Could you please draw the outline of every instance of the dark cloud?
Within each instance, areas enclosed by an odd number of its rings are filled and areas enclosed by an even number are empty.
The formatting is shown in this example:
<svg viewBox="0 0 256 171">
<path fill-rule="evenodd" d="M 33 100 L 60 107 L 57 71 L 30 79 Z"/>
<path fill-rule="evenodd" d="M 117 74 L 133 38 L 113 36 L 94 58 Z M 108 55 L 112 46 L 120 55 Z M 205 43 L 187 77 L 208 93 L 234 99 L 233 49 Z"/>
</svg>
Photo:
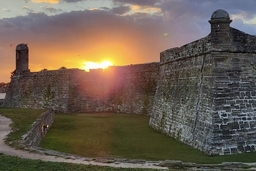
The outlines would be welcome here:
<svg viewBox="0 0 256 171">
<path fill-rule="evenodd" d="M 100 61 L 106 58 L 110 58 L 117 65 L 126 65 L 134 63 L 139 63 L 159 61 L 159 53 L 169 47 L 171 41 L 162 35 L 166 30 L 163 24 L 161 16 L 141 15 L 129 15 L 125 16 L 115 15 L 112 11 L 94 10 L 86 10 L 84 11 L 75 11 L 52 16 L 48 16 L 42 13 L 31 13 L 26 16 L 20 16 L 15 18 L 11 18 L 7 20 L 0 20 L 0 36 L 1 38 L 0 47 L 9 46 L 3 49 L 5 63 L 9 63 L 9 69 L 1 66 L 2 70 L 14 71 L 14 64 L 15 46 L 20 43 L 28 43 L 30 50 L 30 67 L 32 71 L 39 70 L 44 68 L 51 69 L 57 69 L 63 66 L 75 68 L 79 66 L 78 62 L 83 60 L 92 61 Z M 10 44 L 13 44 L 13 48 L 9 48 Z"/>
<path fill-rule="evenodd" d="M 208 0 L 192 0 L 194 1 L 188 0 L 178 0 L 180 1 L 172 0 L 165 0 L 160 3 L 159 2 L 157 6 L 162 9 L 162 12 L 171 12 L 174 18 L 187 14 L 192 16 L 190 17 L 198 17 L 203 18 L 211 16 L 211 15 L 214 11 L 218 9 L 222 9 L 226 10 L 229 14 L 235 14 L 243 11 L 251 15 L 253 17 L 256 13 L 254 6 L 256 5 L 256 1 L 254 0 L 247 0 L 245 4 L 245 1 L 237 0 L 224 0 L 226 1 L 220 0 L 214 0 L 216 1 Z"/>
<path fill-rule="evenodd" d="M 133 0 L 112 0 L 118 5 L 111 9 L 106 7 L 99 10 L 92 10 L 76 11 L 50 16 L 43 13 L 30 13 L 26 16 L 21 16 L 14 18 L 0 20 L 0 67 L 1 69 L 0 78 L 5 80 L 10 77 L 1 73 L 9 73 L 15 68 L 15 46 L 20 43 L 28 43 L 30 50 L 30 66 L 32 71 L 45 68 L 49 69 L 58 68 L 62 66 L 71 67 L 78 67 L 77 62 L 82 60 L 95 61 L 102 60 L 102 58 L 111 58 L 117 66 L 126 64 L 159 61 L 159 53 L 169 48 L 180 46 L 210 34 L 210 25 L 208 21 L 214 11 L 221 8 L 227 11 L 231 16 L 243 13 L 246 19 L 252 19 L 256 14 L 255 8 L 256 2 L 253 0 L 247 0 L 246 2 L 239 0 L 192 0 Z M 121 15 L 129 12 L 129 8 L 125 4 L 155 7 L 161 9 L 162 13 L 158 14 L 137 13 L 126 15 Z M 256 34 L 256 30 L 255 25 L 246 24 L 243 20 L 238 18 L 231 23 L 231 26 L 251 34 Z"/>
<path fill-rule="evenodd" d="M 158 2 L 160 2 L 160 0 L 111 0 L 115 3 L 128 4 L 143 6 L 152 6 L 156 4 Z"/>
<path fill-rule="evenodd" d="M 117 6 L 119 7 L 115 7 L 110 10 L 111 11 L 116 14 L 121 15 L 126 13 L 130 11 L 132 9 L 128 6 Z"/>
<path fill-rule="evenodd" d="M 9 19 L 4 19 L 0 20 L 0 29 L 1 27 L 0 32 L 2 34 L 4 34 L 5 31 L 14 32 L 18 31 L 19 29 L 16 25 L 9 21 Z"/>
<path fill-rule="evenodd" d="M 185 31 L 189 33 L 202 36 L 207 34 L 209 31 L 209 26 L 208 21 L 215 10 L 219 9 L 223 9 L 227 11 L 231 15 L 229 16 L 236 15 L 242 13 L 247 17 L 244 18 L 248 20 L 253 18 L 256 14 L 255 8 L 256 2 L 255 0 L 249 0 L 245 2 L 238 0 L 218 0 L 214 1 L 210 0 L 178 0 L 180 1 L 172 0 L 165 0 L 155 5 L 162 10 L 163 18 L 166 23 L 169 23 L 174 30 L 178 29 L 181 31 Z M 251 25 L 244 26 L 247 24 L 240 22 L 236 19 L 231 24 L 231 26 L 243 30 L 245 26 L 249 34 L 256 34 L 256 30 L 255 26 Z M 189 29 L 183 27 L 188 27 L 192 29 Z"/>
</svg>

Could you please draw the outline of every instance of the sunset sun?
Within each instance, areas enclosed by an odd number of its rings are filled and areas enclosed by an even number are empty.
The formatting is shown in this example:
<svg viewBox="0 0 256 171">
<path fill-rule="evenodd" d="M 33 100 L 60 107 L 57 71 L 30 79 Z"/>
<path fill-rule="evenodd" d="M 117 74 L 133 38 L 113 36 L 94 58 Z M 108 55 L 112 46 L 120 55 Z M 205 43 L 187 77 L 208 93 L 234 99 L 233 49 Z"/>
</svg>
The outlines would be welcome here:
<svg viewBox="0 0 256 171">
<path fill-rule="evenodd" d="M 87 62 L 83 62 L 83 64 L 82 69 L 83 69 L 88 72 L 90 69 L 105 69 L 109 67 L 109 66 L 113 66 L 113 63 L 110 61 L 104 61 L 100 63 L 98 62 L 93 62 L 89 61 Z"/>
</svg>

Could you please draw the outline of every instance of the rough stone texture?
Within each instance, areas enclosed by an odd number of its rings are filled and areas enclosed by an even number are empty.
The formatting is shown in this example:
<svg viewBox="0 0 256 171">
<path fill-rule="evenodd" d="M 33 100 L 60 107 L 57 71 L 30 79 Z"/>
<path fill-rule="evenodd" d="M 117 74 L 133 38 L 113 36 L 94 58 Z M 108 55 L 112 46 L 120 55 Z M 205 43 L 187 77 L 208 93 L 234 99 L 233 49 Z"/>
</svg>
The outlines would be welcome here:
<svg viewBox="0 0 256 171">
<path fill-rule="evenodd" d="M 39 145 L 42 141 L 44 137 L 48 131 L 51 127 L 54 121 L 55 115 L 54 111 L 53 110 L 49 110 L 49 111 L 42 113 L 42 114 L 33 124 L 29 132 L 22 137 L 22 144 L 29 146 L 39 146 Z"/>
<path fill-rule="evenodd" d="M 28 44 L 20 44 L 16 46 L 16 70 L 14 72 L 15 75 L 20 75 L 25 72 L 28 72 L 29 71 L 28 67 L 29 63 L 29 49 L 27 45 Z"/>
<path fill-rule="evenodd" d="M 231 21 L 227 15 L 217 15 L 222 17 L 213 18 L 209 21 L 211 25 L 211 33 L 206 37 L 181 47 L 167 50 L 161 53 L 160 70 L 160 77 L 151 115 L 150 124 L 152 127 L 170 136 L 177 138 L 183 142 L 212 155 L 219 154 L 231 154 L 254 151 L 256 146 L 256 84 L 256 36 L 251 36 L 228 26 Z"/>
<path fill-rule="evenodd" d="M 72 81 L 71 90 L 72 92 L 69 94 L 77 94 L 77 96 L 73 96 L 70 100 L 70 110 L 75 111 L 74 107 L 80 109 L 79 111 L 97 112 L 104 111 L 112 111 L 130 113 L 143 114 L 147 114 L 151 111 L 152 105 L 157 83 L 158 75 L 159 63 L 151 63 L 149 64 L 133 65 L 121 67 L 111 67 L 104 71 L 106 72 L 96 72 L 88 74 L 88 79 L 83 79 L 83 75 L 76 74 L 74 78 L 73 76 L 74 81 Z"/>
<path fill-rule="evenodd" d="M 214 80 L 212 76 L 212 60 L 210 52 L 210 36 L 192 43 L 191 43 L 180 48 L 175 48 L 161 53 L 160 77 L 150 120 L 150 125 L 154 128 L 197 148 L 204 150 L 203 148 L 208 149 L 210 147 L 211 138 L 213 135 L 212 115 L 213 111 L 212 107 L 213 103 L 211 96 L 211 87 L 213 84 Z"/>
<path fill-rule="evenodd" d="M 54 109 L 55 110 L 66 113 L 75 112 L 95 112 L 110 111 L 141 114 L 148 114 L 151 110 L 158 77 L 159 63 L 150 63 L 148 64 L 142 64 L 117 67 L 110 67 L 104 71 L 100 70 L 94 70 L 87 72 L 77 69 L 62 69 L 53 71 L 29 72 L 25 72 L 20 75 L 13 75 L 8 92 L 7 92 L 4 105 L 8 107 L 44 108 Z"/>
</svg>

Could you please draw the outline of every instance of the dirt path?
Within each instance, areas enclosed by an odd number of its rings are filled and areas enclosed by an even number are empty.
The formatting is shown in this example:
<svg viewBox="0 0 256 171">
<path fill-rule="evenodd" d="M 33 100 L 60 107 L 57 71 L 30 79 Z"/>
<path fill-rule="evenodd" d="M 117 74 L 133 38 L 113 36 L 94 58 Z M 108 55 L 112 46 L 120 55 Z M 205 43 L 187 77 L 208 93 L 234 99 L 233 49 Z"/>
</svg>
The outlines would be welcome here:
<svg viewBox="0 0 256 171">
<path fill-rule="evenodd" d="M 0 153 L 7 155 L 13 156 L 17 156 L 21 158 L 29 159 L 46 161 L 57 162 L 61 162 L 72 163 L 89 165 L 106 166 L 112 167 L 127 168 L 146 168 L 159 169 L 163 169 L 167 170 L 169 168 L 156 166 L 155 167 L 154 163 L 147 162 L 142 164 L 124 163 L 104 163 L 92 161 L 84 161 L 84 159 L 67 159 L 59 157 L 52 156 L 34 153 L 22 150 L 18 150 L 11 147 L 4 143 L 4 140 L 7 135 L 11 132 L 11 128 L 9 126 L 12 122 L 10 119 L 0 115 Z"/>
</svg>

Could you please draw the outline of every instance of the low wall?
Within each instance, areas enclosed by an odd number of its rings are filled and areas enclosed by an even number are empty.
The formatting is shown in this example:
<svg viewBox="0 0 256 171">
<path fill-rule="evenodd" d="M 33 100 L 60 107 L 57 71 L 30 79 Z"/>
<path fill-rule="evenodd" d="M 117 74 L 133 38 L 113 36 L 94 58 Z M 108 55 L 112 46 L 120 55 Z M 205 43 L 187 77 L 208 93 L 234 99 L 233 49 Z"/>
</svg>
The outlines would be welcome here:
<svg viewBox="0 0 256 171">
<path fill-rule="evenodd" d="M 45 112 L 33 123 L 33 124 L 30 130 L 27 134 L 23 135 L 22 139 L 22 143 L 25 145 L 30 146 L 39 146 L 39 145 L 42 141 L 44 137 L 48 131 L 51 127 L 54 121 L 55 116 L 55 112 L 53 110 L 49 110 Z"/>
</svg>

